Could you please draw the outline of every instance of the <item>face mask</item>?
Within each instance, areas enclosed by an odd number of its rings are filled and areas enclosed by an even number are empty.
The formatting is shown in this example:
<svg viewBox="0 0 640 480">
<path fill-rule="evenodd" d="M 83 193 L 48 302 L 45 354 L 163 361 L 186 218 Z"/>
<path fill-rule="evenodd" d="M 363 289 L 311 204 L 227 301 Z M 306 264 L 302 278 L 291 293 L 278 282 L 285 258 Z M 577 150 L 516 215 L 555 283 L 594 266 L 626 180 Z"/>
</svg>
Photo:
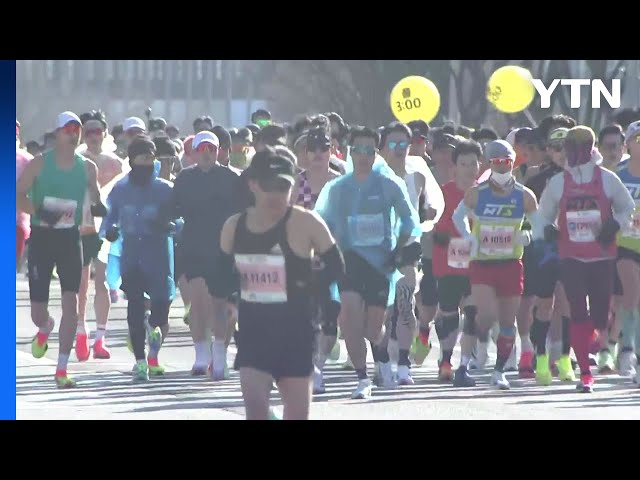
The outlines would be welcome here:
<svg viewBox="0 0 640 480">
<path fill-rule="evenodd" d="M 494 171 L 491 175 L 491 180 L 495 182 L 497 184 L 504 187 L 506 185 L 511 181 L 512 177 L 512 172 L 500 173 Z"/>
<path fill-rule="evenodd" d="M 144 185 L 148 183 L 151 179 L 154 173 L 154 165 L 134 165 L 130 171 L 129 176 L 132 182 L 137 185 Z"/>
</svg>

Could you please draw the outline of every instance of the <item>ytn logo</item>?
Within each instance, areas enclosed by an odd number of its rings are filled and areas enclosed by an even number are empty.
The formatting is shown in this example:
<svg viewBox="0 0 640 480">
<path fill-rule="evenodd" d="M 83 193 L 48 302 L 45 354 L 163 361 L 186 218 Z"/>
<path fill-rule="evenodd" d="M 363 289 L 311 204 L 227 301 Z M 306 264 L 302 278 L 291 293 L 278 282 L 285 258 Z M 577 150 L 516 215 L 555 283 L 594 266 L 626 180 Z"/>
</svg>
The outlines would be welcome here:
<svg viewBox="0 0 640 480">
<path fill-rule="evenodd" d="M 551 102 L 551 96 L 558 84 L 569 85 L 571 89 L 570 96 L 570 108 L 580 108 L 581 104 L 581 87 L 591 85 L 591 94 L 592 99 L 591 104 L 591 108 L 600 108 L 600 101 L 603 96 L 611 108 L 616 109 L 620 107 L 621 103 L 621 88 L 620 79 L 613 79 L 611 91 L 607 90 L 602 80 L 576 79 L 555 79 L 547 89 L 541 79 L 532 79 L 533 84 L 541 98 L 541 108 L 545 109 L 550 108 Z"/>
</svg>

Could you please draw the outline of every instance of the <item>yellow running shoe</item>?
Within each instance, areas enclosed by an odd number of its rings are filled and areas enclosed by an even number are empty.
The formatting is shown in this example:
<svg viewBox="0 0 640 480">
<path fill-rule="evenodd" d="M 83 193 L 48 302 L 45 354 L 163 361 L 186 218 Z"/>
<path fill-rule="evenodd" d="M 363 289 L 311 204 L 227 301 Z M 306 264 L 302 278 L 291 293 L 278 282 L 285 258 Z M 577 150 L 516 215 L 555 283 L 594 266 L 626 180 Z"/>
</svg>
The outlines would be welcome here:
<svg viewBox="0 0 640 480">
<path fill-rule="evenodd" d="M 543 355 L 537 355 L 536 360 L 535 378 L 538 385 L 546 386 L 551 385 L 553 378 L 552 374 L 549 367 L 549 357 L 547 353 Z"/>
<path fill-rule="evenodd" d="M 574 382 L 576 379 L 575 373 L 573 369 L 572 363 L 569 355 L 562 355 L 559 360 L 556 361 L 556 365 L 558 369 L 558 377 L 561 381 L 566 382 Z"/>
<path fill-rule="evenodd" d="M 76 381 L 71 378 L 67 375 L 66 371 L 57 371 L 55 375 L 55 381 L 58 389 L 69 389 L 77 387 Z"/>
</svg>

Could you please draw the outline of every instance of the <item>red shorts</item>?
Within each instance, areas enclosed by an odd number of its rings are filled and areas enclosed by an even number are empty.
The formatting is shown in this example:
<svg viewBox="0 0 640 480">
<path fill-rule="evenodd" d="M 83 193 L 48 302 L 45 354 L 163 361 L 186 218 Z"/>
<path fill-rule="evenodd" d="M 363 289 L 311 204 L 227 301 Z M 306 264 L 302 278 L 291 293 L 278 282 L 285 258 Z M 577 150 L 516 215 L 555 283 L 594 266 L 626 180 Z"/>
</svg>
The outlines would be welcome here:
<svg viewBox="0 0 640 480">
<path fill-rule="evenodd" d="M 24 252 L 27 236 L 25 229 L 17 225 L 16 228 L 16 241 L 17 253 L 16 262 L 18 263 L 22 257 Z"/>
<path fill-rule="evenodd" d="M 470 261 L 469 271 L 470 281 L 471 285 L 486 285 L 495 289 L 496 297 L 504 297 L 521 296 L 524 289 L 524 285 L 523 264 L 521 260 L 511 260 L 502 262 Z"/>
</svg>

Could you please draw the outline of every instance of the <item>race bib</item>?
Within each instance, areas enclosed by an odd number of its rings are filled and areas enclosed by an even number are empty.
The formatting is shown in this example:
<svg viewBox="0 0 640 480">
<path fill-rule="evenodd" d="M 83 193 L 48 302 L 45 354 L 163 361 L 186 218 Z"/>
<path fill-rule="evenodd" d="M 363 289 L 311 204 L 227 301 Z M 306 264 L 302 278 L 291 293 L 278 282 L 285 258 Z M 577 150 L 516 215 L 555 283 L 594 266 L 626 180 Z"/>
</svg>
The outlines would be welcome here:
<svg viewBox="0 0 640 480">
<path fill-rule="evenodd" d="M 450 240 L 448 251 L 448 263 L 449 267 L 457 269 L 465 269 L 469 267 L 469 264 L 471 252 L 471 241 L 463 238 L 454 238 Z"/>
<path fill-rule="evenodd" d="M 384 240 L 384 218 L 382 214 L 362 214 L 354 217 L 350 217 L 349 220 L 352 225 L 353 237 L 353 245 L 362 247 L 371 246 L 380 246 Z"/>
<path fill-rule="evenodd" d="M 241 254 L 236 254 L 235 257 L 236 266 L 240 274 L 241 294 L 241 300 L 253 303 L 287 303 L 286 275 L 285 262 L 284 257 L 279 255 Z"/>
<path fill-rule="evenodd" d="M 75 218 L 77 206 L 77 201 L 66 199 L 58 199 L 60 198 L 45 196 L 43 203 L 44 208 L 51 211 L 62 213 L 62 216 L 53 228 L 60 229 L 75 227 Z"/>
<path fill-rule="evenodd" d="M 599 228 L 601 224 L 601 215 L 599 210 L 585 210 L 583 211 L 570 211 L 566 213 L 567 227 L 570 241 L 579 243 L 594 242 L 596 239 L 596 232 Z"/>
<path fill-rule="evenodd" d="M 85 199 L 83 205 L 82 227 L 88 227 L 95 228 L 96 222 L 91 214 L 91 203 L 89 200 L 89 196 L 85 194 Z"/>
<path fill-rule="evenodd" d="M 479 250 L 481 254 L 489 256 L 500 256 L 513 254 L 514 248 L 514 238 L 515 228 L 511 226 L 480 225 L 480 245 Z"/>
</svg>

